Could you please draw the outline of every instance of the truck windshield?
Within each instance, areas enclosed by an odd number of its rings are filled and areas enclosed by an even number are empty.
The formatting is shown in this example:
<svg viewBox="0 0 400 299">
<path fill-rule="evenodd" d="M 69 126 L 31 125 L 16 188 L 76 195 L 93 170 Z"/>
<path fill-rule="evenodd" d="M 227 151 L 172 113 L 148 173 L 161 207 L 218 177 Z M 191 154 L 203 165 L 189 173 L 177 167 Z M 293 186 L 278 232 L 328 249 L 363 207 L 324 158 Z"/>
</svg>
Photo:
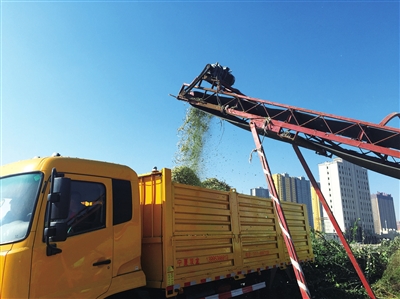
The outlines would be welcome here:
<svg viewBox="0 0 400 299">
<path fill-rule="evenodd" d="M 39 192 L 43 176 L 41 173 L 36 172 L 32 173 L 23 174 L 0 178 L 0 244 L 4 244 L 18 241 L 23 239 L 27 236 L 35 205 Z"/>
</svg>

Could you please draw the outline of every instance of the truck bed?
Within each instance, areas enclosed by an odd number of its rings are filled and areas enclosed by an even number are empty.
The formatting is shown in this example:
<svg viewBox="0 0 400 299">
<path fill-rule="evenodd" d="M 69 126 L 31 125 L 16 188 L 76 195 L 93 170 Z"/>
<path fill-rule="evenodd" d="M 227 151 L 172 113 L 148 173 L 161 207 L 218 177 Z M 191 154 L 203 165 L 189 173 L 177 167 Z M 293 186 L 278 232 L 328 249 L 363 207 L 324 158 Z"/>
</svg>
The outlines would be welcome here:
<svg viewBox="0 0 400 299">
<path fill-rule="evenodd" d="M 226 192 L 185 185 L 171 182 L 171 172 L 168 168 L 161 171 L 139 176 L 143 228 L 142 243 L 142 266 L 147 278 L 147 287 L 166 289 L 167 295 L 172 295 L 178 290 L 184 287 L 230 277 L 239 277 L 244 274 L 288 265 L 290 260 L 274 210 L 272 200 L 238 193 L 234 191 Z M 284 202 L 282 204 L 295 247 L 300 261 L 313 260 L 313 256 L 306 205 Z"/>
</svg>

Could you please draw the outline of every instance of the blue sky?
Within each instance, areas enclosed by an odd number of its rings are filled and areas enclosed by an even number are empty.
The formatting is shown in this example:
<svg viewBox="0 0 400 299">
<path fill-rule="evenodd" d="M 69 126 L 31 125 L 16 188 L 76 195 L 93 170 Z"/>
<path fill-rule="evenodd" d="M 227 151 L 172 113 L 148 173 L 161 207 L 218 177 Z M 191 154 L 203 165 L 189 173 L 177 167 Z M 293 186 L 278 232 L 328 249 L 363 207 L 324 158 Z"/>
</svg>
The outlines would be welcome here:
<svg viewBox="0 0 400 299">
<path fill-rule="evenodd" d="M 399 111 L 399 1 L 393 1 L 206 1 L 1 1 L 1 164 L 57 152 L 67 156 L 102 160 L 129 165 L 139 173 L 149 172 L 153 166 L 172 168 L 179 138 L 176 130 L 182 124 L 188 105 L 169 96 L 178 93 L 182 83 L 192 81 L 208 63 L 218 62 L 231 68 L 236 79 L 235 87 L 247 95 L 276 102 L 371 122 L 378 123 L 389 113 Z M 205 149 L 203 178 L 216 177 L 237 188 L 239 192 L 248 193 L 250 188 L 266 185 L 257 155 L 249 164 L 249 156 L 255 145 L 250 133 L 215 119 Z M 291 176 L 306 176 L 290 145 L 271 140 L 263 140 L 272 173 L 288 172 Z M 395 200 L 396 218 L 400 220 L 399 181 L 369 171 L 370 191 L 391 193 Z M 318 164 L 328 160 L 304 149 L 304 157 L 318 180 Z M 389 126 L 400 127 L 398 119 Z"/>
</svg>

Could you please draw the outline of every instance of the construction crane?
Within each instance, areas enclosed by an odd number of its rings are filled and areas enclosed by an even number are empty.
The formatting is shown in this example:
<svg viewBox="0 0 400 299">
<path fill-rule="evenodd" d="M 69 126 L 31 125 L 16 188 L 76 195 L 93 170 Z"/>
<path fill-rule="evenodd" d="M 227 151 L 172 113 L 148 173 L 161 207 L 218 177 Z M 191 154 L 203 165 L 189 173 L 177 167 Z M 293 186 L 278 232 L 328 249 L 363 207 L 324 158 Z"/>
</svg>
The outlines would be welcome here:
<svg viewBox="0 0 400 299">
<path fill-rule="evenodd" d="M 259 135 L 292 144 L 294 150 L 305 170 L 314 188 L 344 247 L 370 298 L 376 298 L 353 254 L 342 232 L 300 150 L 299 147 L 313 150 L 318 154 L 330 157 L 335 155 L 360 166 L 385 175 L 400 179 L 400 130 L 386 125 L 390 120 L 396 117 L 400 117 L 400 113 L 393 113 L 384 118 L 379 124 L 366 122 L 259 99 L 247 96 L 232 86 L 235 82 L 235 78 L 228 67 L 224 67 L 217 63 L 207 64 L 203 71 L 189 84 L 184 83 L 179 92 L 177 99 L 187 102 L 194 107 L 219 117 L 241 128 L 251 131 L 267 182 L 270 189 L 278 219 L 291 260 L 299 288 L 303 298 L 311 298 L 310 293 L 308 289 L 304 274 L 298 261 L 297 256 L 275 186 L 263 147 Z"/>
</svg>

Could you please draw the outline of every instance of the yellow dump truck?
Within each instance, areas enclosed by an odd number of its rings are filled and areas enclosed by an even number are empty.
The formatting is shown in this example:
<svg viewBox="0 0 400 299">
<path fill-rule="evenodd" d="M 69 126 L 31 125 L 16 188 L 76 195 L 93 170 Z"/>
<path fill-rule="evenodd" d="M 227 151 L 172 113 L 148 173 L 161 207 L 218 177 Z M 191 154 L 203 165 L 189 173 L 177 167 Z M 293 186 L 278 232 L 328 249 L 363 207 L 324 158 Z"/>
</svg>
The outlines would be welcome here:
<svg viewBox="0 0 400 299">
<path fill-rule="evenodd" d="M 103 162 L 57 156 L 37 158 L 1 166 L 0 253 L 0 298 L 124 298 L 127 291 L 134 292 L 137 296 L 197 298 L 219 298 L 218 292 L 227 298 L 267 286 L 269 269 L 283 268 L 290 263 L 271 200 L 240 194 L 234 191 L 226 192 L 173 183 L 170 169 L 164 169 L 139 176 L 127 166 Z M 304 261 L 313 259 L 306 206 L 294 203 L 282 203 L 299 259 Z"/>
</svg>

